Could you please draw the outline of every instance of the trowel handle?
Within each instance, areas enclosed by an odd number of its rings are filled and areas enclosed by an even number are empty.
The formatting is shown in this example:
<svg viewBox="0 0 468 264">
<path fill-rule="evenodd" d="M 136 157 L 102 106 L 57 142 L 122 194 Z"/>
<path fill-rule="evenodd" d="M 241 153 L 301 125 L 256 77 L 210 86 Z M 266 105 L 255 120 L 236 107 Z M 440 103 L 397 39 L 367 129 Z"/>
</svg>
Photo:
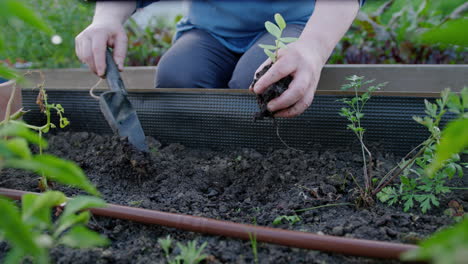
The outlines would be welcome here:
<svg viewBox="0 0 468 264">
<path fill-rule="evenodd" d="M 124 84 L 122 80 L 117 66 L 113 58 L 112 52 L 109 47 L 106 50 L 106 72 L 105 76 L 109 87 L 112 91 L 117 91 L 121 92 L 125 95 L 127 95 L 127 92 L 125 88 Z"/>
</svg>

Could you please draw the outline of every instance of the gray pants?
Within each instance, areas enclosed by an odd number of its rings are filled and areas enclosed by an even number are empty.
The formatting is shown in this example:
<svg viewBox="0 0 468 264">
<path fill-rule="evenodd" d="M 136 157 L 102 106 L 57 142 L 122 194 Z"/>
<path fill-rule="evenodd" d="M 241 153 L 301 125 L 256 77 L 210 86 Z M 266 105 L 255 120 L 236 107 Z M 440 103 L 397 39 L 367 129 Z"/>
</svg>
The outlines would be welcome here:
<svg viewBox="0 0 468 264">
<path fill-rule="evenodd" d="M 183 34 L 163 56 L 158 65 L 155 84 L 156 88 L 220 88 L 247 89 L 253 80 L 255 71 L 267 58 L 262 49 L 258 47 L 258 44 L 265 44 L 274 45 L 274 37 L 265 32 L 248 51 L 243 54 L 234 53 L 225 47 L 217 40 L 205 31 L 198 29 L 193 29 Z M 283 37 L 298 37 L 301 33 L 304 27 L 303 25 L 293 25 L 287 26 L 283 33 Z"/>
</svg>

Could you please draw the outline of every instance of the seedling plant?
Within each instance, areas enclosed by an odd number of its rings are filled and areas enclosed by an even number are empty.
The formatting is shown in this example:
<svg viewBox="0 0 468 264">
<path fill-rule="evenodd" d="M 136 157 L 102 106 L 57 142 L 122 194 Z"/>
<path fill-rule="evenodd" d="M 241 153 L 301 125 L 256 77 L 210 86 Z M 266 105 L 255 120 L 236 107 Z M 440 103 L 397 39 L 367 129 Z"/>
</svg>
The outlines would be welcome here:
<svg viewBox="0 0 468 264">
<path fill-rule="evenodd" d="M 173 241 L 169 235 L 165 238 L 161 238 L 157 240 L 159 244 L 163 250 L 166 260 L 168 264 L 195 264 L 199 263 L 209 257 L 205 254 L 203 254 L 203 251 L 207 245 L 207 242 L 204 242 L 201 246 L 197 246 L 197 240 L 190 241 L 185 245 L 177 242 L 177 248 L 179 249 L 180 253 L 172 258 L 171 254 L 173 253 L 173 245 L 172 247 Z"/>
<path fill-rule="evenodd" d="M 283 32 L 286 27 L 286 23 L 284 19 L 281 15 L 277 13 L 274 17 L 276 24 L 269 21 L 265 22 L 265 28 L 271 35 L 275 37 L 275 45 L 258 44 L 264 51 L 267 56 L 271 59 L 272 63 L 276 63 L 278 56 L 278 51 L 282 48 L 287 48 L 286 44 L 289 43 L 295 42 L 298 38 L 286 37 L 282 37 Z"/>
<path fill-rule="evenodd" d="M 364 116 L 364 107 L 370 98 L 372 93 L 382 88 L 386 83 L 368 86 L 363 94 L 359 94 L 360 90 L 365 86 L 373 83 L 373 80 L 364 80 L 364 77 L 354 75 L 346 79 L 350 82 L 342 86 L 342 91 L 351 90 L 354 92 L 354 97 L 350 98 L 344 98 L 339 100 L 348 106 L 341 108 L 341 112 L 339 114 L 344 117 L 350 122 L 346 127 L 355 134 L 359 141 L 361 148 L 361 153 L 363 161 L 363 168 L 364 188 L 360 188 L 360 195 L 359 204 L 367 206 L 373 204 L 373 198 L 371 194 L 372 190 L 373 177 L 372 172 L 372 155 L 364 141 L 364 134 L 366 130 L 362 125 L 362 120 Z"/>
</svg>

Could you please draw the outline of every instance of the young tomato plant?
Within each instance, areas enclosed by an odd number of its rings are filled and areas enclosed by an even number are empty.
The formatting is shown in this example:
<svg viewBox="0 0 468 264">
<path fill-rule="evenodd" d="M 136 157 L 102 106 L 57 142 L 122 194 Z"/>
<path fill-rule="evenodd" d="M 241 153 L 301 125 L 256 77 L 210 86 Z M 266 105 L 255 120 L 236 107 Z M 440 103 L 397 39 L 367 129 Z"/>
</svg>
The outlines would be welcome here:
<svg viewBox="0 0 468 264">
<path fill-rule="evenodd" d="M 49 191 L 41 195 L 28 194 L 23 196 L 21 210 L 11 201 L 0 197 L 0 210 L 2 214 L 2 221 L 0 221 L 0 240 L 5 240 L 10 243 L 11 251 L 6 255 L 5 263 L 21 263 L 24 258 L 32 258 L 33 263 L 49 263 L 48 249 L 58 245 L 64 245 L 74 247 L 90 247 L 107 244 L 107 240 L 86 228 L 90 216 L 90 212 L 79 212 L 90 207 L 101 207 L 105 204 L 103 200 L 94 197 L 82 196 L 77 197 L 67 203 L 64 210 L 55 222 L 51 221 L 52 208 L 61 205 L 67 201 L 64 195 L 60 192 L 53 192 Z M 81 169 L 75 163 L 47 154 L 32 154 L 29 148 L 29 144 L 41 145 L 47 148 L 47 142 L 36 133 L 32 131 L 22 124 L 12 123 L 0 125 L 0 169 L 9 168 L 22 169 L 38 173 L 57 182 L 76 187 L 95 195 L 99 194 L 95 187 L 88 180 Z"/>
<path fill-rule="evenodd" d="M 48 102 L 48 96 L 44 87 L 45 78 L 40 71 L 39 73 L 42 79 L 42 83 L 38 86 L 39 92 L 37 98 L 36 103 L 39 107 L 41 112 L 46 116 L 46 123 L 41 126 L 36 126 L 19 122 L 11 118 L 7 117 L 5 122 L 9 122 L 23 125 L 38 132 L 40 138 L 42 138 L 43 133 L 48 133 L 51 128 L 56 128 L 55 124 L 51 122 L 51 118 L 52 110 L 56 110 L 55 111 L 59 117 L 59 124 L 60 128 L 64 128 L 70 123 L 68 119 L 63 116 L 65 110 L 64 109 L 61 104 L 52 104 Z M 49 189 L 49 185 L 46 177 L 42 173 L 39 184 L 41 188 L 45 190 Z M 44 148 L 42 144 L 38 144 L 39 150 L 39 154 L 42 155 L 43 153 L 43 148 Z M 7 113 L 10 113 L 9 109 L 7 109 Z"/>
<path fill-rule="evenodd" d="M 259 45 L 264 51 L 267 56 L 271 59 L 272 63 L 276 62 L 278 57 L 278 53 L 279 49 L 288 47 L 285 44 L 293 42 L 297 40 L 297 38 L 286 37 L 282 37 L 283 30 L 286 28 L 286 23 L 284 19 L 281 15 L 277 13 L 274 17 L 276 24 L 269 21 L 265 22 L 265 27 L 268 32 L 275 37 L 275 45 L 271 45 L 259 44 Z"/>
<path fill-rule="evenodd" d="M 415 121 L 426 127 L 430 133 L 429 138 L 408 154 L 398 166 L 384 177 L 375 191 L 380 201 L 389 203 L 390 205 L 399 202 L 403 202 L 405 212 L 418 204 L 422 212 L 425 213 L 434 206 L 439 206 L 439 196 L 452 191 L 445 183 L 456 175 L 463 177 L 463 170 L 459 152 L 466 150 L 466 129 L 468 102 L 468 88 L 465 88 L 461 91 L 460 96 L 447 90 L 443 91 L 440 98 L 434 103 L 425 100 L 425 110 L 426 116 L 422 117 L 413 117 Z M 448 136 L 454 136 L 450 139 L 447 139 L 447 134 L 441 132 L 440 123 L 443 117 L 448 112 L 454 113 L 458 116 L 457 120 L 453 122 L 455 126 L 447 126 Z M 446 138 L 443 142 L 449 140 L 453 143 L 448 148 L 446 143 L 442 144 L 443 155 L 436 154 L 436 150 L 440 153 L 441 148 L 440 143 L 443 134 L 446 134 Z M 386 186 L 399 175 L 401 183 L 398 189 L 391 186 Z M 414 155 L 410 160 L 409 154 L 419 149 L 418 153 Z M 431 163 L 436 164 L 435 167 Z"/>
<path fill-rule="evenodd" d="M 2 220 L 0 223 L 0 235 L 10 242 L 12 248 L 5 258 L 5 263 L 22 263 L 23 259 L 31 257 L 34 263 L 50 263 L 48 249 L 59 245 L 63 245 L 76 248 L 84 248 L 107 245 L 109 241 L 104 237 L 88 229 L 86 226 L 91 216 L 90 211 L 81 211 L 90 208 L 103 207 L 106 203 L 99 198 L 87 196 L 80 196 L 68 201 L 63 193 L 55 191 L 48 191 L 41 195 L 31 194 L 27 194 L 22 197 L 21 210 L 11 201 L 0 197 L 0 209 L 3 213 Z M 55 222 L 52 221 L 52 208 L 67 202 L 64 210 Z"/>
<path fill-rule="evenodd" d="M 350 82 L 342 86 L 342 91 L 351 90 L 354 92 L 354 97 L 350 98 L 344 98 L 339 100 L 348 106 L 341 108 L 340 115 L 347 118 L 349 122 L 347 128 L 353 132 L 358 139 L 361 146 L 361 152 L 363 160 L 363 166 L 364 188 L 359 187 L 360 189 L 360 195 L 358 203 L 367 206 L 373 204 L 372 189 L 373 176 L 372 173 L 372 154 L 366 146 L 364 140 L 364 134 L 366 130 L 362 126 L 361 122 L 364 116 L 363 110 L 367 102 L 371 97 L 372 92 L 374 92 L 382 88 L 387 83 L 383 83 L 367 87 L 365 92 L 360 95 L 359 92 L 365 85 L 371 84 L 374 80 L 364 80 L 364 77 L 354 75 L 346 79 Z"/>
<path fill-rule="evenodd" d="M 0 224 L 0 239 L 8 242 L 11 249 L 3 260 L 6 263 L 22 263 L 24 258 L 28 258 L 28 263 L 49 263 L 48 249 L 54 246 L 63 245 L 74 247 L 90 247 L 107 244 L 107 240 L 85 227 L 90 217 L 90 213 L 82 210 L 92 207 L 101 207 L 105 204 L 103 200 L 93 197 L 80 196 L 68 202 L 64 210 L 55 222 L 52 222 L 52 208 L 61 205 L 67 201 L 63 193 L 59 192 L 47 192 L 42 195 L 27 194 L 22 197 L 21 211 L 11 200 L 0 197 L 0 210 L 2 217 Z M 60 125 L 65 126 L 69 121 L 62 117 L 63 109 L 60 105 L 47 104 L 47 95 L 42 85 L 40 92 L 41 102 L 47 117 L 47 124 L 41 127 L 37 127 L 17 121 L 25 112 L 10 113 L 12 98 L 11 96 L 7 107 L 5 120 L 0 123 L 0 171 L 4 168 L 23 169 L 37 173 L 60 183 L 79 188 L 93 195 L 100 194 L 87 178 L 81 169 L 75 163 L 61 159 L 52 155 L 42 154 L 33 154 L 30 149 L 30 145 L 38 145 L 41 149 L 47 147 L 47 143 L 42 137 L 42 132 L 46 132 L 55 125 L 50 123 L 50 110 L 55 108 L 61 118 Z M 8 19 L 14 16 L 50 34 L 54 31 L 45 23 L 30 9 L 19 1 L 8 0 L 0 2 L 0 9 L 5 10 L 0 19 Z M 17 80 L 21 78 L 13 71 L 0 65 L 0 76 L 9 77 Z M 4 37 L 0 36 L 0 51 L 2 50 Z M 16 89 L 16 85 L 12 90 L 12 96 Z"/>
</svg>

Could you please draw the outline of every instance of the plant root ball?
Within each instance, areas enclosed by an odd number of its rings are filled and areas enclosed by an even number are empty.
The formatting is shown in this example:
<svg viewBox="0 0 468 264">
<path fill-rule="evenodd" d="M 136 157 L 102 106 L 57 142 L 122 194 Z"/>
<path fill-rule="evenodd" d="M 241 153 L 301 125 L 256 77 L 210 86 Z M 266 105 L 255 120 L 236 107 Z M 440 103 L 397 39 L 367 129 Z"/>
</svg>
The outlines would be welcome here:
<svg viewBox="0 0 468 264">
<path fill-rule="evenodd" d="M 269 86 L 262 94 L 257 94 L 257 101 L 260 111 L 255 113 L 254 120 L 262 120 L 268 117 L 273 118 L 275 112 L 270 112 L 267 108 L 268 103 L 275 98 L 279 97 L 283 92 L 287 90 L 289 86 L 293 79 L 292 76 L 288 76 Z M 257 73 L 253 82 L 252 86 L 271 68 L 272 64 L 270 64 L 265 66 L 262 70 Z"/>
</svg>

